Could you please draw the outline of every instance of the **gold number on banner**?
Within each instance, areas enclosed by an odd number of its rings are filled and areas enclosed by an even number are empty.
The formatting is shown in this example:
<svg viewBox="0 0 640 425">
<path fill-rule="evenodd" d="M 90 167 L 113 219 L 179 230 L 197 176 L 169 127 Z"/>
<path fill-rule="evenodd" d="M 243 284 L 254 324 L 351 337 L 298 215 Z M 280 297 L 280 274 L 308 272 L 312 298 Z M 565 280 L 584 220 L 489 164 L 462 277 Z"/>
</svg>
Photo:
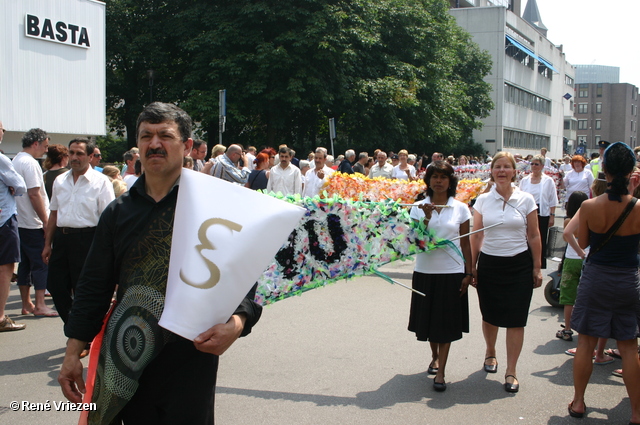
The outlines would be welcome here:
<svg viewBox="0 0 640 425">
<path fill-rule="evenodd" d="M 180 277 L 186 284 L 197 288 L 204 289 L 212 288 L 220 281 L 220 271 L 216 264 L 211 261 L 202 254 L 202 251 L 206 249 L 211 250 L 215 250 L 216 248 L 207 237 L 207 231 L 211 226 L 218 225 L 222 225 L 233 231 L 241 232 L 242 226 L 231 221 L 219 218 L 212 218 L 203 222 L 198 231 L 198 237 L 201 244 L 194 246 L 204 261 L 210 274 L 210 278 L 202 283 L 195 283 L 184 276 L 182 269 L 180 271 Z"/>
</svg>

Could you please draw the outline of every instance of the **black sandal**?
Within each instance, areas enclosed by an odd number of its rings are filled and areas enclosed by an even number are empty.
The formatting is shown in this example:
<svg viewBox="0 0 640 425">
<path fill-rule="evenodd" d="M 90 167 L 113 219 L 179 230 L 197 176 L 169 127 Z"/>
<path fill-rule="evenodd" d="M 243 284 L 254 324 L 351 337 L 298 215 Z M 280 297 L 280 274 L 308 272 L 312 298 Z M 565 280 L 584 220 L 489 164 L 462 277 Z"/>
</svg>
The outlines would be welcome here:
<svg viewBox="0 0 640 425">
<path fill-rule="evenodd" d="M 565 341 L 573 341 L 573 331 L 571 330 L 562 329 L 558 331 L 557 330 L 556 337 Z"/>
<path fill-rule="evenodd" d="M 569 403 L 568 408 L 568 412 L 571 417 L 578 418 L 583 418 L 585 413 L 586 413 L 587 407 L 585 403 L 585 408 L 584 412 L 577 412 L 573 410 L 573 401 Z"/>
</svg>

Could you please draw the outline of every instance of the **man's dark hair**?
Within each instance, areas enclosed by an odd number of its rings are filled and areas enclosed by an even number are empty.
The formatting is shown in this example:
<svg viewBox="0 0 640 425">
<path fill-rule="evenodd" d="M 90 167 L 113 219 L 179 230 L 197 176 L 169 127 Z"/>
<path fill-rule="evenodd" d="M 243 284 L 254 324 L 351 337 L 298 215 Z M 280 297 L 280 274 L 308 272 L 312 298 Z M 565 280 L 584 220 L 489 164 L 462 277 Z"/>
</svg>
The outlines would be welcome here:
<svg viewBox="0 0 640 425">
<path fill-rule="evenodd" d="M 68 145 L 69 149 L 71 146 L 71 144 L 76 143 L 84 143 L 85 145 L 87 155 L 89 155 L 93 154 L 97 146 L 96 146 L 95 142 L 94 142 L 87 138 L 77 138 L 72 140 L 71 140 Z"/>
<path fill-rule="evenodd" d="M 282 153 L 287 154 L 292 157 L 293 157 L 292 149 L 283 146 L 283 147 L 280 148 L 278 153 Z"/>
<path fill-rule="evenodd" d="M 36 142 L 43 142 L 49 138 L 48 134 L 44 130 L 37 128 L 32 128 L 23 135 L 22 142 L 22 147 L 27 148 L 31 146 Z"/>
<path fill-rule="evenodd" d="M 202 144 L 206 144 L 205 143 L 203 140 L 199 139 L 193 139 L 193 144 L 192 149 L 194 150 L 198 150 Z"/>
<path fill-rule="evenodd" d="M 125 165 L 127 161 L 131 161 L 134 159 L 134 155 L 132 151 L 129 150 L 123 154 L 123 159 L 125 163 Z"/>
<path fill-rule="evenodd" d="M 135 175 L 140 175 L 142 172 L 142 165 L 140 159 L 137 159 L 134 165 L 134 169 Z"/>
<path fill-rule="evenodd" d="M 175 105 L 168 103 L 154 102 L 150 104 L 142 111 L 137 120 L 136 129 L 136 139 L 138 136 L 140 126 L 142 122 L 157 124 L 169 121 L 175 122 L 178 126 L 182 142 L 186 142 L 191 137 L 192 129 L 192 121 L 189 115 L 183 110 Z"/>
</svg>

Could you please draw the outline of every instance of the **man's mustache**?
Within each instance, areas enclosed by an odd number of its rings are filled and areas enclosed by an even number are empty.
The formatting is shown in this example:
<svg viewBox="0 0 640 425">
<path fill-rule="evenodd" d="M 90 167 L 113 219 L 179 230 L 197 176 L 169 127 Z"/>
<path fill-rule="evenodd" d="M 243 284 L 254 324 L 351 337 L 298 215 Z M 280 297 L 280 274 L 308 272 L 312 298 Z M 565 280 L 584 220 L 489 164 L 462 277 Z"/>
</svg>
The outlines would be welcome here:
<svg viewBox="0 0 640 425">
<path fill-rule="evenodd" d="M 149 157 L 152 155 L 161 155 L 166 156 L 167 154 L 166 150 L 165 150 L 161 148 L 157 148 L 155 149 L 150 149 L 147 151 L 145 156 L 148 158 Z"/>
</svg>

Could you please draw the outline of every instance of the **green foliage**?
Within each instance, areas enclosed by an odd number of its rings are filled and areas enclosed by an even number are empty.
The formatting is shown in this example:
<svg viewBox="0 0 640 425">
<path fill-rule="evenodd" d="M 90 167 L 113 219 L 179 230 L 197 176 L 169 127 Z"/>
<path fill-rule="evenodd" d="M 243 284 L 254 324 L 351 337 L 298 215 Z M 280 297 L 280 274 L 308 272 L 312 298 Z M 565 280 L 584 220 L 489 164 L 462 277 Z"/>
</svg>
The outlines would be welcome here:
<svg viewBox="0 0 640 425">
<path fill-rule="evenodd" d="M 97 145 L 100 149 L 102 156 L 102 163 L 118 163 L 123 161 L 123 154 L 128 150 L 127 139 L 123 137 L 115 136 L 111 133 L 106 136 L 100 136 L 96 138 Z"/>
<path fill-rule="evenodd" d="M 486 150 L 482 144 L 472 141 L 474 140 L 468 139 L 470 140 L 460 142 L 454 146 L 451 150 L 446 152 L 453 155 L 457 158 L 461 155 L 474 156 L 480 156 L 485 154 Z"/>
<path fill-rule="evenodd" d="M 134 135 L 135 118 L 149 98 L 148 69 L 155 69 L 154 99 L 179 103 L 200 125 L 210 146 L 217 143 L 218 117 L 218 90 L 227 89 L 227 131 L 224 135 L 224 144 L 239 143 L 261 146 L 287 143 L 302 153 L 320 145 L 329 146 L 327 119 L 335 116 L 337 123 L 336 154 L 348 148 L 372 151 L 377 147 L 396 151 L 402 148 L 415 152 L 450 151 L 462 141 L 469 140 L 473 129 L 480 127 L 477 118 L 486 117 L 491 109 L 490 86 L 483 81 L 491 66 L 488 54 L 481 52 L 448 13 L 449 2 L 442 0 L 215 0 L 112 0 L 107 3 L 108 93 L 109 112 L 116 126 L 126 127 L 129 135 Z"/>
</svg>

